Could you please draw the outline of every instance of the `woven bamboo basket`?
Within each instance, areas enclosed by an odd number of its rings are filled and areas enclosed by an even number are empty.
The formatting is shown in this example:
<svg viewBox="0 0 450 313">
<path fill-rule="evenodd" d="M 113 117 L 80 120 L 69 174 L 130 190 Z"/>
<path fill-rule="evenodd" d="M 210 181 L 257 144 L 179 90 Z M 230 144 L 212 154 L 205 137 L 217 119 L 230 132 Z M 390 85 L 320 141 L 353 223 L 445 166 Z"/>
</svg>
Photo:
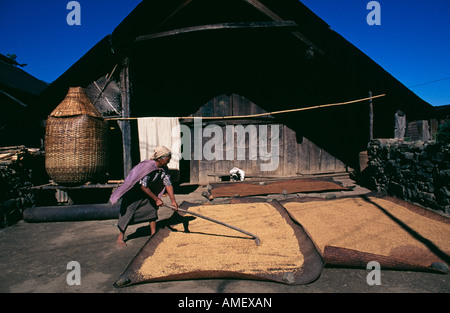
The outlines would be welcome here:
<svg viewBox="0 0 450 313">
<path fill-rule="evenodd" d="M 89 182 L 97 182 L 102 180 L 105 176 L 107 168 L 107 129 L 106 124 L 101 115 L 95 108 L 89 99 L 84 89 L 80 87 L 71 87 L 68 92 L 65 98 L 55 109 L 50 115 L 47 120 L 45 139 L 45 168 L 50 178 L 56 183 L 63 185 L 80 185 Z"/>
</svg>

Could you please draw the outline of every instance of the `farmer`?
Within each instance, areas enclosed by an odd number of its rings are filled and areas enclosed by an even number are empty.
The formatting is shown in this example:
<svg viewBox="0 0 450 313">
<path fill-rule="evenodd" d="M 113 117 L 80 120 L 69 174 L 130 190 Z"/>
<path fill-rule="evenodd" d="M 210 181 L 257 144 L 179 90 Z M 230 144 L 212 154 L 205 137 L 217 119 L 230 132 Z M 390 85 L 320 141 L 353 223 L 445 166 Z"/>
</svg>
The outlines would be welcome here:
<svg viewBox="0 0 450 313">
<path fill-rule="evenodd" d="M 145 222 L 149 221 L 150 230 L 152 236 L 156 231 L 156 221 L 158 217 L 157 210 L 163 203 L 161 197 L 166 189 L 174 208 L 179 209 L 174 195 L 173 187 L 167 166 L 171 158 L 171 151 L 164 146 L 158 146 L 155 150 L 150 160 L 145 160 L 141 162 L 132 169 L 126 178 L 123 184 L 112 193 L 110 200 L 112 204 L 116 203 L 121 197 L 122 199 L 118 223 L 118 227 L 120 231 L 119 235 L 117 239 L 117 244 L 122 247 L 126 245 L 124 237 L 128 225 Z"/>
</svg>

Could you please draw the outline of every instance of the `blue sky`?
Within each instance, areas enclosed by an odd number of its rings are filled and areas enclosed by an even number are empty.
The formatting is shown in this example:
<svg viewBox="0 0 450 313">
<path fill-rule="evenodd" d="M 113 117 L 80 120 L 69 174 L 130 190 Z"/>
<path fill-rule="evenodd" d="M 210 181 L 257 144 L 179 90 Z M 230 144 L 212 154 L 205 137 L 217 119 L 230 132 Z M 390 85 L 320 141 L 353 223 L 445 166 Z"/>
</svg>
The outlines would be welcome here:
<svg viewBox="0 0 450 313">
<path fill-rule="evenodd" d="M 66 7 L 70 0 L 0 0 L 0 54 L 17 54 L 17 62 L 29 64 L 23 70 L 37 78 L 47 82 L 53 82 L 98 42 L 113 31 L 128 14 L 139 4 L 142 0 L 77 0 L 81 7 L 81 26 L 68 26 L 66 19 L 70 11 Z"/>
<path fill-rule="evenodd" d="M 379 0 L 381 16 L 381 25 L 369 26 L 366 20 L 367 16 L 371 11 L 367 9 L 368 0 L 301 0 L 304 4 L 326 22 L 334 30 L 362 51 L 420 97 L 433 105 L 443 105 L 450 104 L 450 0 Z"/>
<path fill-rule="evenodd" d="M 302 0 L 302 2 L 321 18 L 333 29 L 361 50 L 419 96 L 433 105 L 441 105 L 450 104 L 450 0 L 379 0 L 381 16 L 381 25 L 368 25 L 366 18 L 371 11 L 366 8 L 370 0 Z M 81 6 L 81 26 L 69 26 L 65 20 L 70 11 L 65 8 L 70 0 L 46 0 L 42 1 L 22 0 L 9 1 L 0 0 L 0 54 L 17 54 L 17 62 L 29 64 L 23 69 L 32 75 L 47 82 L 53 82 L 92 47 L 106 35 L 111 33 L 118 24 L 139 4 L 141 0 L 78 0 Z"/>
</svg>

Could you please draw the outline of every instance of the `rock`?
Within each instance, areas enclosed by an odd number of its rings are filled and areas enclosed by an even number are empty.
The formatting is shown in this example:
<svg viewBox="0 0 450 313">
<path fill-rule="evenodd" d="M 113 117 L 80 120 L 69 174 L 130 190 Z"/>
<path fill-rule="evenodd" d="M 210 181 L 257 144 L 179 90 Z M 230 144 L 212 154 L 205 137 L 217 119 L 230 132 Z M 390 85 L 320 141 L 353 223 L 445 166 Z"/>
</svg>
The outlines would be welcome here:
<svg viewBox="0 0 450 313">
<path fill-rule="evenodd" d="M 448 265 L 442 262 L 435 262 L 431 264 L 431 267 L 435 269 L 439 270 L 445 273 L 448 273 Z"/>
<path fill-rule="evenodd" d="M 294 284 L 295 280 L 295 275 L 291 272 L 286 272 L 285 274 L 284 272 L 283 278 L 282 278 L 284 282 L 291 285 L 292 284 Z"/>
<path fill-rule="evenodd" d="M 405 142 L 393 139 L 378 139 L 371 141 L 368 145 L 368 150 L 370 174 L 364 178 L 367 187 L 380 193 L 398 197 L 411 202 L 416 202 L 433 210 L 449 212 L 450 199 L 450 176 L 450 144 L 440 144 L 433 141 L 425 141 Z"/>
<path fill-rule="evenodd" d="M 405 159 L 412 160 L 414 159 L 414 153 L 410 152 L 405 152 L 404 155 Z"/>
<path fill-rule="evenodd" d="M 390 182 L 388 186 L 388 193 L 399 197 L 403 197 L 405 194 L 405 187 L 395 182 Z"/>
<path fill-rule="evenodd" d="M 439 192 L 440 193 L 442 197 L 450 199 L 450 190 L 446 187 L 444 187 L 440 189 Z"/>
<path fill-rule="evenodd" d="M 439 172 L 439 176 L 442 178 L 450 178 L 450 169 L 445 169 L 447 170 L 440 170 Z"/>
</svg>

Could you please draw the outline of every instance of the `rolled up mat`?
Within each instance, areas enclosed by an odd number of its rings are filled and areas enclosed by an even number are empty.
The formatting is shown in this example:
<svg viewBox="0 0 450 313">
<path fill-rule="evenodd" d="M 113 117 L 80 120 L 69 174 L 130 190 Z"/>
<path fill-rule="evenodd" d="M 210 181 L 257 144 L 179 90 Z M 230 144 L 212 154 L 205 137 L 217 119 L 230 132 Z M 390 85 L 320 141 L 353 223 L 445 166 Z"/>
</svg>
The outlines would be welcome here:
<svg viewBox="0 0 450 313">
<path fill-rule="evenodd" d="M 64 206 L 51 206 L 33 207 L 25 209 L 23 213 L 23 217 L 24 221 L 32 223 L 33 222 L 50 222 L 73 221 L 105 220 L 112 219 L 118 219 L 120 207 L 120 202 L 113 205 L 111 203 L 101 204 L 72 205 Z"/>
</svg>

